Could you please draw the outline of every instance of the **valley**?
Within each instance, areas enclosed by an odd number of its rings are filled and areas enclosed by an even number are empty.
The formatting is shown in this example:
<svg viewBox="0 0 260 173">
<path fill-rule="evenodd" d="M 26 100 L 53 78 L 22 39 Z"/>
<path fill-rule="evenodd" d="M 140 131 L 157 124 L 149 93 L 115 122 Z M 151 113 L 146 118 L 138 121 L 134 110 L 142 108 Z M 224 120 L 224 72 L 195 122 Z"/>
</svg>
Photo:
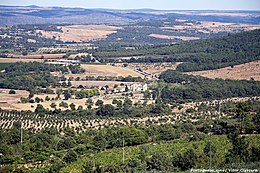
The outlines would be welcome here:
<svg viewBox="0 0 260 173">
<path fill-rule="evenodd" d="M 252 10 L 164 10 L 142 9 L 138 10 L 64 7 L 16 6 L 0 6 L 0 172 L 51 173 L 58 172 L 62 173 L 71 172 L 75 173 L 122 172 L 132 173 L 137 172 L 191 172 L 200 168 L 212 170 L 218 169 L 259 170 L 260 152 L 260 23 L 260 12 Z"/>
</svg>

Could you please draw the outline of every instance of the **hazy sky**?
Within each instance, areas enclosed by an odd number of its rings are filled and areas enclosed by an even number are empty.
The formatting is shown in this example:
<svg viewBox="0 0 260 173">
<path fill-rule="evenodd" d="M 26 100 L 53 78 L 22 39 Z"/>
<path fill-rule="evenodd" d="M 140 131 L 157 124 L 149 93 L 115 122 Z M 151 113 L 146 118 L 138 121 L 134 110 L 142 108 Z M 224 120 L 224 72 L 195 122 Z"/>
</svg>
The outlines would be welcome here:
<svg viewBox="0 0 260 173">
<path fill-rule="evenodd" d="M 50 6 L 74 7 L 91 8 L 100 8 L 123 9 L 131 9 L 150 8 L 154 9 L 177 10 L 208 10 L 206 9 L 215 10 L 260 10 L 260 0 L 1 0 L 0 3 L 2 5 L 27 5 Z"/>
</svg>

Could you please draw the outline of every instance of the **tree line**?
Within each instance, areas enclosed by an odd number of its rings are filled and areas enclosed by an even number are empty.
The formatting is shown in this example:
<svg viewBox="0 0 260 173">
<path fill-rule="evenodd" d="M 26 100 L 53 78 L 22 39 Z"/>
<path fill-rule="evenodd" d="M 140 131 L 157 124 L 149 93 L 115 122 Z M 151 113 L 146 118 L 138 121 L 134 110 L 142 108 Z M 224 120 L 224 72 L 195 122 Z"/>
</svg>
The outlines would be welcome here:
<svg viewBox="0 0 260 173">
<path fill-rule="evenodd" d="M 161 90 L 161 98 L 166 101 L 177 102 L 182 101 L 201 100 L 216 99 L 220 99 L 236 97 L 241 97 L 260 96 L 260 82 L 251 80 L 252 81 L 243 80 L 239 81 L 235 80 L 223 79 L 212 79 L 201 77 L 183 74 L 172 70 L 167 70 L 169 71 L 164 72 L 160 75 L 160 79 L 161 79 L 167 83 Z"/>
</svg>

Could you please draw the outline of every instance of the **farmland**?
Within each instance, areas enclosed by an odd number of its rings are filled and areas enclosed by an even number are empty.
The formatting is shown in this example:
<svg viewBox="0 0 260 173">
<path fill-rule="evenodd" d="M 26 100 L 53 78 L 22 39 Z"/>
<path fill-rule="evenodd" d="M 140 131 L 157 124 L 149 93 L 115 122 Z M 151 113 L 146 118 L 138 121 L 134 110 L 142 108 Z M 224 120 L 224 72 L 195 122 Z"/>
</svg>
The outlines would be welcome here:
<svg viewBox="0 0 260 173">
<path fill-rule="evenodd" d="M 30 59 L 16 58 L 0 58 L 0 63 L 8 63 L 23 62 L 30 62 L 34 61 L 38 62 L 42 62 L 45 60 L 41 59 Z"/>
<path fill-rule="evenodd" d="M 105 25 L 72 25 L 70 26 L 60 26 L 60 27 L 62 31 L 60 32 L 52 31 L 48 31 L 38 30 L 37 32 L 42 34 L 43 37 L 52 38 L 66 42 L 78 42 L 96 40 L 105 38 L 109 35 L 116 32 L 118 29 L 122 29 L 119 27 L 117 27 Z"/>
<path fill-rule="evenodd" d="M 85 73 L 81 74 L 69 74 L 64 76 L 68 77 L 72 77 L 77 78 L 75 77 L 85 78 L 85 77 L 90 75 L 91 76 L 110 76 L 117 77 L 121 76 L 126 77 L 130 75 L 134 77 L 142 77 L 142 75 L 130 69 L 125 68 L 121 67 L 117 67 L 109 65 L 89 64 L 81 64 L 81 68 L 85 69 L 86 71 Z"/>
<path fill-rule="evenodd" d="M 194 37 L 180 36 L 175 36 L 163 35 L 155 34 L 151 34 L 148 36 L 162 39 L 180 39 L 184 41 L 197 40 L 201 38 L 198 37 Z"/>
<path fill-rule="evenodd" d="M 201 71 L 185 73 L 188 74 L 200 76 L 211 78 L 231 79 L 240 80 L 254 80 L 259 81 L 260 79 L 260 61 L 258 60 L 256 61 L 255 61 L 239 65 L 236 65 L 232 67 L 227 67 L 219 69 L 213 70 Z"/>
</svg>

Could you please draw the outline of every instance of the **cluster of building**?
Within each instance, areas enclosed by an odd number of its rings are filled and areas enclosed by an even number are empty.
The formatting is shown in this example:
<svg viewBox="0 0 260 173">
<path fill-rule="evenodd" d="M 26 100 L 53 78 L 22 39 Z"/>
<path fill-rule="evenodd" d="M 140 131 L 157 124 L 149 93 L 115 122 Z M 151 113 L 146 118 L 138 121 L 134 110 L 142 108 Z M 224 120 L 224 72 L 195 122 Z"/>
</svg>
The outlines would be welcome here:
<svg viewBox="0 0 260 173">
<path fill-rule="evenodd" d="M 79 65 L 80 61 L 78 60 L 66 60 L 63 59 L 59 60 L 50 60 L 45 62 L 45 64 L 54 65 L 61 65 L 66 66 L 75 65 Z"/>
<path fill-rule="evenodd" d="M 134 84 L 130 84 L 117 86 L 111 87 L 113 86 L 108 86 L 100 87 L 99 89 L 101 93 L 106 94 L 118 93 L 127 92 L 140 92 L 148 90 L 148 88 L 147 84 L 137 83 L 132 83 Z"/>
</svg>

